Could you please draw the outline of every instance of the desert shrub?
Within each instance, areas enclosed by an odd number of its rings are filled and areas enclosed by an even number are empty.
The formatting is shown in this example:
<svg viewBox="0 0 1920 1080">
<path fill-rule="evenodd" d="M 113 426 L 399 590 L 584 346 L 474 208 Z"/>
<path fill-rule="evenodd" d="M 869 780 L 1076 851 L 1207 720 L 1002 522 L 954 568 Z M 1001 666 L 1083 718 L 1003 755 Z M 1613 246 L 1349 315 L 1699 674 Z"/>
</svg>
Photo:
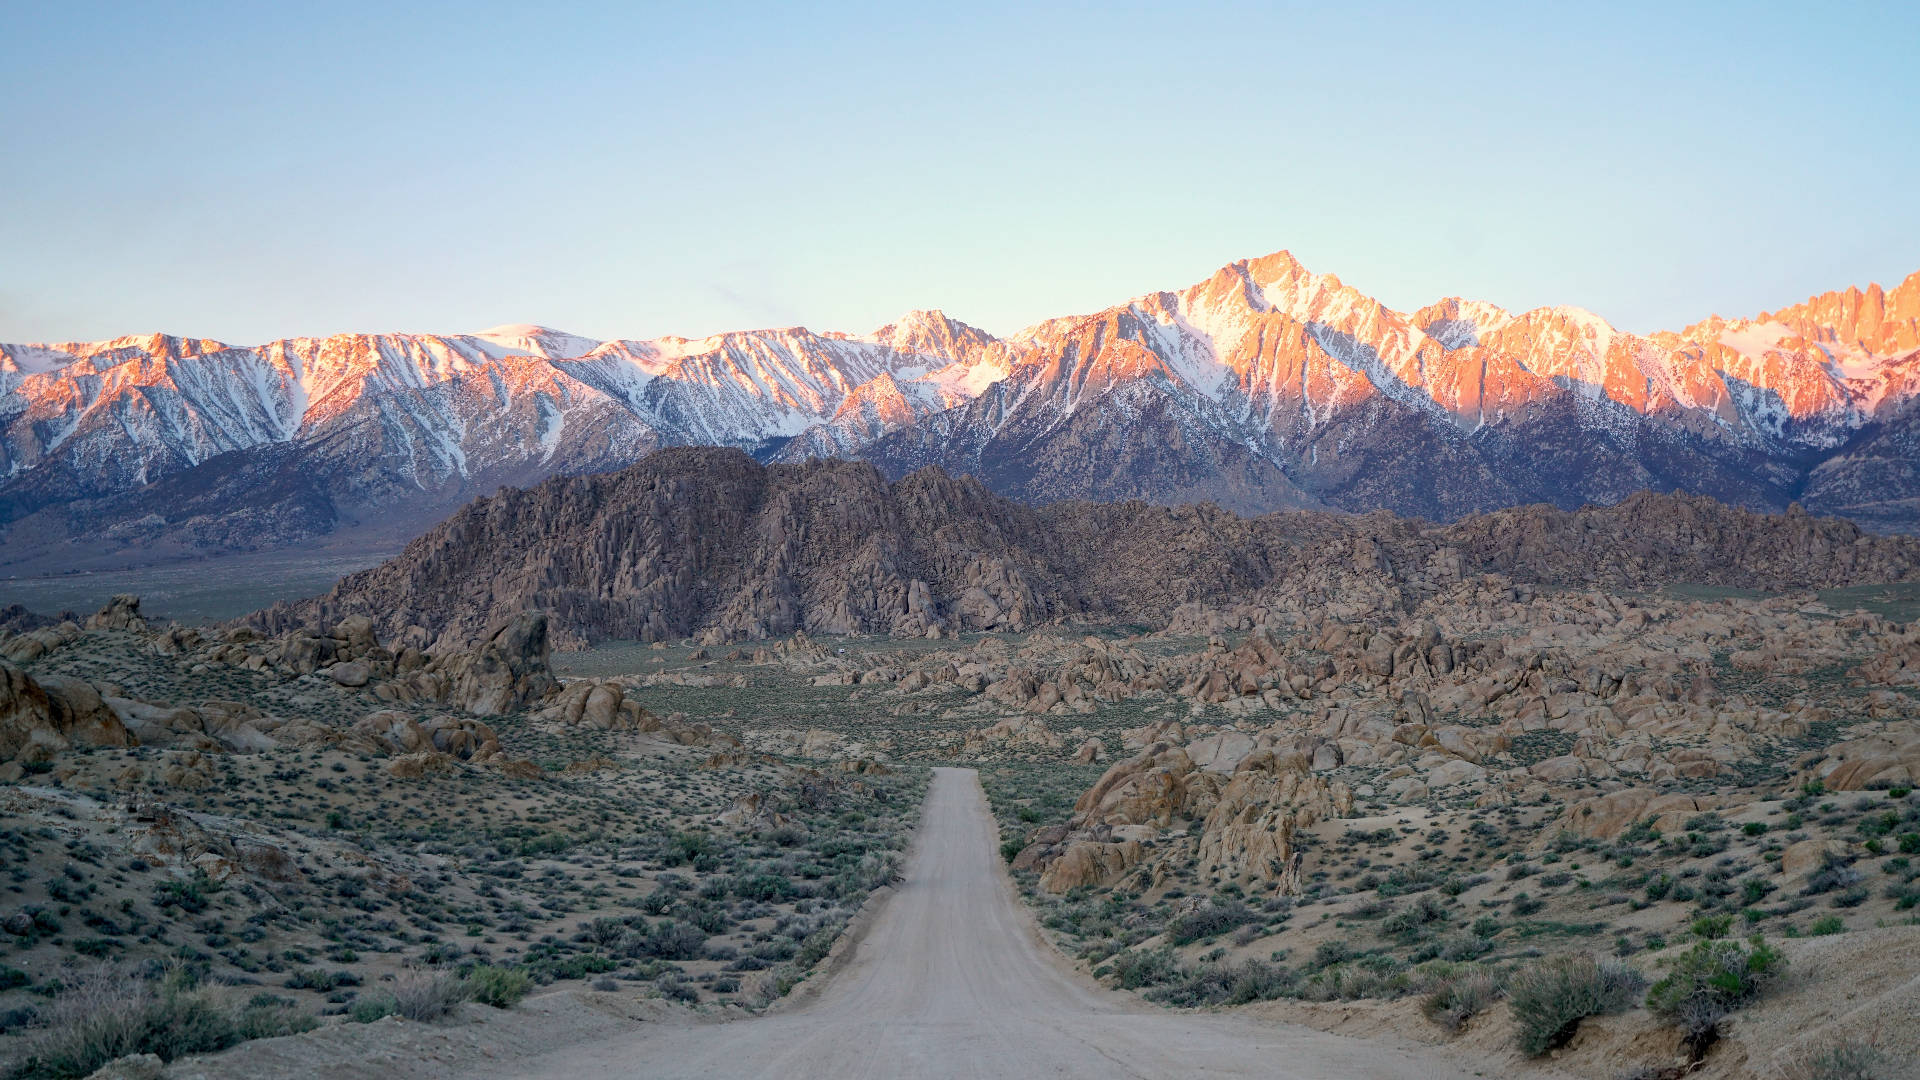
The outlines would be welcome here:
<svg viewBox="0 0 1920 1080">
<path fill-rule="evenodd" d="M 1287 967 L 1250 958 L 1233 969 L 1225 1004 L 1236 1005 L 1259 1000 L 1270 1000 L 1288 995 L 1299 980 L 1297 973 Z"/>
<path fill-rule="evenodd" d="M 1691 931 L 1698 938 L 1712 940 L 1725 937 L 1731 927 L 1732 915 L 1715 915 L 1696 918 L 1691 925 Z"/>
<path fill-rule="evenodd" d="M 1324 1001 L 1398 997 L 1411 990 L 1411 979 L 1391 956 L 1375 955 L 1327 967 L 1308 978 L 1298 991 L 1300 998 L 1313 1001 Z"/>
<path fill-rule="evenodd" d="M 1225 1000 L 1231 983 L 1231 974 L 1227 968 L 1217 963 L 1204 963 L 1197 965 L 1181 968 L 1172 978 L 1145 991 L 1147 999 L 1175 1006 L 1188 1007 L 1218 1004 Z"/>
<path fill-rule="evenodd" d="M 1380 935 L 1410 942 L 1424 936 L 1425 928 L 1436 922 L 1445 922 L 1448 913 L 1437 899 L 1430 895 L 1421 895 L 1405 909 L 1394 913 L 1383 920 L 1379 928 Z"/>
<path fill-rule="evenodd" d="M 801 943 L 795 954 L 793 962 L 799 970 L 807 970 L 825 958 L 838 938 L 843 927 L 842 923 L 833 923 L 816 930 L 807 936 Z"/>
<path fill-rule="evenodd" d="M 1863 1041 L 1842 1039 L 1816 1047 L 1782 1071 L 1789 1080 L 1889 1080 L 1897 1075 L 1892 1061 L 1874 1045 Z"/>
<path fill-rule="evenodd" d="M 1645 893 L 1649 901 L 1657 901 L 1667 896 L 1675 884 L 1675 879 L 1669 874 L 1663 872 L 1650 875 L 1645 883 Z"/>
<path fill-rule="evenodd" d="M 797 892 L 792 882 L 784 876 L 776 873 L 765 873 L 734 880 L 733 894 L 742 899 L 764 902 L 778 902 L 791 898 Z"/>
<path fill-rule="evenodd" d="M 667 972 L 656 978 L 654 985 L 664 998 L 688 1004 L 698 1003 L 699 998 L 698 989 L 686 980 L 677 972 Z"/>
<path fill-rule="evenodd" d="M 163 910 L 169 907 L 177 907 L 188 913 L 199 913 L 208 906 L 207 895 L 216 887 L 202 874 L 196 874 L 187 881 L 172 880 L 161 883 L 154 893 L 153 903 L 156 908 Z"/>
<path fill-rule="evenodd" d="M 1497 1000 L 1500 994 L 1499 980 L 1490 972 L 1479 968 L 1441 979 L 1428 992 L 1422 1001 L 1422 1012 L 1431 1021 L 1452 1033 L 1458 1033 L 1472 1017 L 1483 1011 Z"/>
<path fill-rule="evenodd" d="M 409 1020 L 427 1022 L 440 1019 L 468 997 L 471 987 L 451 972 L 411 972 L 400 975 L 392 991 L 395 1012 Z"/>
<path fill-rule="evenodd" d="M 241 1012 L 235 1022 L 236 1031 L 241 1041 L 283 1036 L 312 1030 L 320 1024 L 316 1017 L 295 1009 L 290 1001 L 263 1003 L 256 1001 Z"/>
<path fill-rule="evenodd" d="M 1176 973 L 1176 962 L 1171 948 L 1164 948 L 1124 953 L 1114 959 L 1113 968 L 1121 987 L 1127 989 L 1138 989 L 1170 981 Z"/>
<path fill-rule="evenodd" d="M 382 993 L 363 995 L 352 1002 L 347 1011 L 346 1016 L 351 1022 L 365 1024 L 396 1014 L 398 1010 L 394 1000 L 390 995 Z"/>
<path fill-rule="evenodd" d="M 1437 954 L 1440 959 L 1452 962 L 1461 962 L 1477 959 L 1492 951 L 1495 946 L 1494 942 L 1487 937 L 1471 932 L 1462 932 L 1448 936 L 1439 943 Z"/>
<path fill-rule="evenodd" d="M 1645 980 L 1631 968 L 1598 962 L 1586 954 L 1551 957 L 1534 962 L 1512 975 L 1507 989 L 1520 1049 L 1529 1056 L 1538 1056 L 1567 1043 L 1583 1018 L 1612 1013 L 1628 1008 L 1645 985 Z"/>
<path fill-rule="evenodd" d="M 1229 931 L 1255 920 L 1253 912 L 1239 900 L 1228 900 L 1201 906 L 1192 912 L 1173 919 L 1168 925 L 1167 940 L 1176 946 L 1184 945 Z"/>
<path fill-rule="evenodd" d="M 1443 876 L 1440 870 L 1430 867 L 1418 865 L 1402 865 L 1391 868 L 1376 890 L 1381 897 L 1391 897 L 1415 893 L 1436 887 Z"/>
<path fill-rule="evenodd" d="M 158 981 L 142 979 L 136 972 L 109 964 L 63 975 L 61 992 L 40 1008 L 23 1041 L 19 1062 L 10 1073 L 11 1077 L 56 1080 L 85 1077 L 110 1060 L 132 1054 L 152 1053 L 169 1062 L 182 1055 L 222 1050 L 248 1038 L 309 1029 L 314 1021 L 277 1005 L 271 1008 L 276 1016 L 252 1015 L 259 1005 L 242 1014 L 240 1021 L 209 994 L 197 988 L 185 970 L 175 969 Z"/>
<path fill-rule="evenodd" d="M 466 974 L 467 989 L 473 1000 L 500 1009 L 510 1008 L 524 998 L 531 988 L 532 980 L 528 973 L 519 968 L 491 965 L 479 965 Z"/>
<path fill-rule="evenodd" d="M 329 992 L 342 987 L 360 986 L 361 979 L 351 972 L 341 971 L 329 972 L 318 969 L 299 969 L 290 974 L 284 984 L 289 989 L 306 989 L 321 992 Z"/>
<path fill-rule="evenodd" d="M 1851 888 L 1859 882 L 1862 875 L 1844 856 L 1827 853 L 1823 858 L 1823 864 L 1821 868 L 1808 875 L 1807 882 L 1802 891 L 1802 896 L 1811 896 Z"/>
<path fill-rule="evenodd" d="M 1310 962 L 1312 968 L 1321 969 L 1341 963 L 1349 959 L 1354 955 L 1351 946 L 1342 939 L 1336 938 L 1324 941 L 1317 946 Z"/>
<path fill-rule="evenodd" d="M 662 921 L 644 933 L 634 932 L 624 936 L 619 945 L 619 950 L 623 955 L 634 958 L 655 958 L 669 960 L 688 960 L 700 958 L 706 949 L 706 934 L 696 926 L 686 922 Z"/>
<path fill-rule="evenodd" d="M 1750 948 L 1735 941 L 1702 941 L 1676 959 L 1668 974 L 1652 986 L 1645 1001 L 1649 1010 L 1680 1027 L 1684 1040 L 1697 1061 L 1717 1038 L 1720 1021 L 1727 1015 L 1751 1002 L 1785 965 L 1785 956 L 1757 935 L 1750 939 Z"/>
</svg>

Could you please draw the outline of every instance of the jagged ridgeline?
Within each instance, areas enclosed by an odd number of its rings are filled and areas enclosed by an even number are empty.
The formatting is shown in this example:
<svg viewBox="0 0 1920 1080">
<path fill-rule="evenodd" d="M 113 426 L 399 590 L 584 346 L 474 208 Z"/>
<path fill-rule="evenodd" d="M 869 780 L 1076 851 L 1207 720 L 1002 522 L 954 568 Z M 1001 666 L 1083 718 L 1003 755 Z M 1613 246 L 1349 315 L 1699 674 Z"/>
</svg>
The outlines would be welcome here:
<svg viewBox="0 0 1920 1080">
<path fill-rule="evenodd" d="M 765 638 L 793 633 L 928 635 L 959 631 L 1016 630 L 1082 618 L 1158 627 L 1198 610 L 1242 603 L 1352 616 L 1405 610 L 1445 589 L 1489 572 L 1521 584 L 1641 589 L 1682 582 L 1781 591 L 1920 577 L 1920 540 L 1872 536 L 1840 519 L 1751 513 L 1699 496 L 1640 494 L 1606 508 L 1522 507 L 1437 525 L 1380 512 L 1360 516 L 1308 511 L 1242 517 L 1210 505 L 1068 502 L 1035 507 L 995 495 L 976 480 L 928 467 L 890 484 L 873 465 L 840 461 L 764 466 L 738 450 L 675 447 L 618 472 L 555 479 L 473 501 L 384 565 L 349 576 L 323 597 L 268 608 L 248 620 L 268 631 L 332 625 L 348 615 L 365 615 L 381 633 L 422 647 L 462 645 L 529 607 L 548 611 L 557 641 Z"/>
<path fill-rule="evenodd" d="M 477 494 L 624 467 L 665 446 L 730 446 L 772 463 L 836 456 L 871 461 L 892 479 L 930 465 L 979 477 L 991 491 L 1032 503 L 1139 498 L 1168 505 L 1208 500 L 1244 514 L 1296 508 L 1391 512 L 1442 521 L 1540 501 L 1567 509 L 1618 502 L 1639 490 L 1680 490 L 1779 513 L 1793 501 L 1888 533 L 1920 530 L 1920 272 L 1893 288 L 1835 291 L 1751 319 L 1708 318 L 1682 330 L 1632 335 L 1577 307 L 1513 312 L 1459 297 L 1402 312 L 1281 252 L 1224 266 L 1203 282 L 995 336 L 934 311 L 917 311 L 863 336 L 792 328 L 730 332 L 708 338 L 596 341 L 538 326 L 505 326 L 474 334 L 350 334 L 245 345 L 163 335 L 0 348 L 0 566 L 37 574 L 204 553 L 328 543 L 386 552 Z"/>
</svg>

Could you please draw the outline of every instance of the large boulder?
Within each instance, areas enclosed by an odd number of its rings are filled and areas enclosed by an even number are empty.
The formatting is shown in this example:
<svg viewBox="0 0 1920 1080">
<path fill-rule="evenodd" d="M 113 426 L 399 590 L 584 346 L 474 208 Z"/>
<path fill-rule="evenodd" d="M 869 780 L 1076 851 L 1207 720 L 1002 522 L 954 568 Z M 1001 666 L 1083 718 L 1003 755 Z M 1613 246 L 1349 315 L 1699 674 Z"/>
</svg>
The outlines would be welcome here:
<svg viewBox="0 0 1920 1080">
<path fill-rule="evenodd" d="M 1920 734 L 1889 731 L 1828 747 L 1825 758 L 1814 766 L 1813 775 L 1822 781 L 1827 789 L 1837 791 L 1863 790 L 1872 787 L 1911 785 L 1920 779 Z"/>
<path fill-rule="evenodd" d="M 1059 857 L 1051 862 L 1039 877 L 1040 888 L 1052 893 L 1064 893 L 1078 887 L 1109 885 L 1116 881 L 1127 871 L 1142 861 L 1145 849 L 1137 841 L 1101 842 L 1088 840 L 1074 843 Z"/>
<path fill-rule="evenodd" d="M 558 685 L 549 668 L 550 646 L 547 614 L 528 610 L 493 628 L 475 650 L 452 660 L 452 702 L 474 715 L 498 715 L 516 711 L 555 692 Z"/>
<path fill-rule="evenodd" d="M 125 747 L 137 742 L 89 683 L 50 675 L 47 686 L 14 666 L 0 661 L 0 762 L 18 759 L 44 760 L 75 745 Z"/>
</svg>

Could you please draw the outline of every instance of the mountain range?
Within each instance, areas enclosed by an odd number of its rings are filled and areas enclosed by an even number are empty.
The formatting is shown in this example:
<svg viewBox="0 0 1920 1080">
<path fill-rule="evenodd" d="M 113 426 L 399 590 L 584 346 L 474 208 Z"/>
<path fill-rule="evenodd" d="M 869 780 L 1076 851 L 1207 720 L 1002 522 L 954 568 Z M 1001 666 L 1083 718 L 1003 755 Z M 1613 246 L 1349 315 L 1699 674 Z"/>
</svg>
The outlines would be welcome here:
<svg viewBox="0 0 1920 1080">
<path fill-rule="evenodd" d="M 1513 312 L 1459 297 L 1400 312 L 1284 253 L 1233 263 L 1188 289 L 1144 295 L 1093 314 L 1048 320 L 1001 339 L 936 311 L 917 311 L 864 336 L 791 328 L 607 343 L 532 325 L 465 334 L 349 334 L 245 346 L 161 334 L 87 343 L 0 346 L 0 566 L 139 559 L 351 539 L 403 541 L 472 497 L 546 478 L 621 468 L 666 445 L 741 448 L 766 463 L 838 456 L 868 460 L 894 479 L 928 464 L 979 478 L 991 491 L 1038 505 L 1064 500 L 1212 501 L 1241 514 L 1280 509 L 1378 510 L 1442 521 L 1520 504 L 1614 504 L 1641 490 L 1703 493 L 1747 509 L 1781 511 L 1794 502 L 1886 532 L 1920 527 L 1920 272 L 1890 290 L 1850 288 L 1746 319 L 1709 318 L 1678 331 L 1632 335 L 1577 307 Z"/>
</svg>

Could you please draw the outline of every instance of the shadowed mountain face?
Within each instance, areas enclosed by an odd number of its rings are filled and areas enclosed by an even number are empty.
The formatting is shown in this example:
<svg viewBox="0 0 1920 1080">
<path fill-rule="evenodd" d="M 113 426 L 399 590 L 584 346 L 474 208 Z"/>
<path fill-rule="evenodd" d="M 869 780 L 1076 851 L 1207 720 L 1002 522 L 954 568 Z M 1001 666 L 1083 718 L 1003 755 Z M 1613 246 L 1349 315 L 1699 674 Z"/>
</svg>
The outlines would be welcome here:
<svg viewBox="0 0 1920 1080">
<path fill-rule="evenodd" d="M 344 335 L 247 347 L 162 335 L 83 344 L 0 346 L 0 567 L 76 557 L 128 558 L 279 546 L 347 532 L 408 536 L 472 497 L 503 485 L 620 468 L 665 445 L 717 445 L 784 462 L 831 456 L 869 459 L 895 479 L 927 464 L 977 476 L 993 491 L 1033 503 L 1075 499 L 1211 500 L 1248 514 L 1287 508 L 1381 509 L 1439 520 L 1539 501 L 1569 509 L 1649 490 L 1703 493 L 1747 508 L 1782 510 L 1792 501 L 1895 532 L 1919 526 L 1920 273 L 1892 289 L 1848 289 L 1750 319 L 1711 318 L 1680 331 L 1630 335 L 1575 307 L 1514 313 L 1458 298 L 1401 313 L 1283 253 L 1233 264 L 1183 291 L 1149 294 L 1094 314 L 1047 321 L 1001 339 L 935 312 L 915 312 L 864 337 L 790 329 L 602 343 L 540 327 L 510 326 L 470 335 Z"/>
<path fill-rule="evenodd" d="M 992 493 L 982 481 L 927 467 L 892 483 L 870 464 L 834 461 L 765 466 L 740 451 L 676 447 L 615 473 L 549 480 L 529 490 L 509 489 L 466 506 L 382 566 L 348 576 L 324 597 L 268 609 L 251 620 L 275 632 L 365 614 L 383 634 L 450 646 L 529 606 L 547 610 L 562 642 L 608 638 L 737 640 L 807 632 L 923 634 L 953 630 L 1018 630 L 1080 616 L 1162 626 L 1181 606 L 1281 598 L 1398 610 L 1483 573 L 1501 573 L 1518 582 L 1620 588 L 1691 582 L 1771 588 L 1810 588 L 1920 576 L 1920 540 L 1869 536 L 1844 520 L 1747 512 L 1704 497 L 1636 494 L 1615 506 L 1569 512 L 1538 504 L 1436 525 L 1391 515 L 1300 511 L 1245 518 L 1211 505 L 1157 506 L 1145 502 L 1024 504 Z"/>
</svg>

